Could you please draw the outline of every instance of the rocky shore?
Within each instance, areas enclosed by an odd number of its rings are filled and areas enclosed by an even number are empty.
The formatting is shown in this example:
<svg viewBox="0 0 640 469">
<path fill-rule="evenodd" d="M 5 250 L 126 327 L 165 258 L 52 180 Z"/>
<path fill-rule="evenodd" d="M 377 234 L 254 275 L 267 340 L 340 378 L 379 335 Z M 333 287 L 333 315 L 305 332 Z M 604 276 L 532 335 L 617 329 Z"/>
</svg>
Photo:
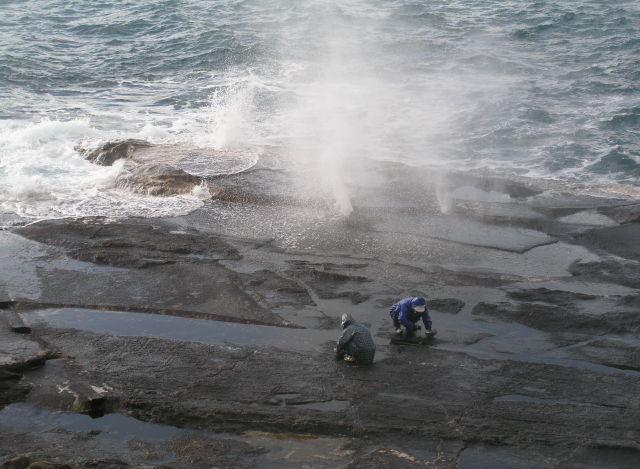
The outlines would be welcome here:
<svg viewBox="0 0 640 469">
<path fill-rule="evenodd" d="M 161 219 L 82 218 L 43 221 L 0 230 L 0 464 L 21 455 L 86 468 L 312 467 L 555 468 L 637 467 L 640 456 L 640 268 L 640 201 L 613 187 L 598 187 L 477 174 L 445 174 L 391 163 L 361 162 L 345 171 L 359 174 L 349 186 L 353 212 L 347 217 L 336 215 L 327 192 L 299 190 L 300 170 L 270 148 L 252 168 L 233 174 L 194 176 L 178 165 L 192 153 L 133 142 L 82 151 L 100 165 L 126 158 L 119 189 L 158 196 L 189 192 L 201 184 L 212 196 L 200 209 L 181 217 Z M 394 301 L 417 294 L 425 296 L 438 334 L 428 346 L 390 346 L 392 326 L 387 310 Z M 332 351 L 342 313 L 348 313 L 371 329 L 378 349 L 373 367 L 359 367 L 335 360 Z"/>
</svg>

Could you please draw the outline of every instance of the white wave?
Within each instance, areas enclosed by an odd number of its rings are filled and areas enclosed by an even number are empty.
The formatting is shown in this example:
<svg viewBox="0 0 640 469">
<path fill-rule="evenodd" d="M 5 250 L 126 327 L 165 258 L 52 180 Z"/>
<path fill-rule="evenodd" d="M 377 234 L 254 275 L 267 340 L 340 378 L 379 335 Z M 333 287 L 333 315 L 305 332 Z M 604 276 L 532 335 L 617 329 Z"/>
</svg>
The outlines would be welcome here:
<svg viewBox="0 0 640 469">
<path fill-rule="evenodd" d="M 122 169 L 125 160 L 118 161 L 112 166 L 99 166 L 83 159 L 73 147 L 81 140 L 91 140 L 95 143 L 121 136 L 113 132 L 98 131 L 86 120 L 26 122 L 25 121 L 0 121 L 0 211 L 37 220 L 51 218 L 96 216 L 119 217 L 162 217 L 186 214 L 202 205 L 203 193 L 169 197 L 146 197 L 113 190 L 115 179 Z M 162 136 L 169 133 L 148 124 L 138 136 Z"/>
<path fill-rule="evenodd" d="M 2 208 L 7 211 L 15 213 L 21 217 L 37 220 L 47 219 L 100 216 L 112 218 L 131 217 L 139 217 L 148 218 L 177 216 L 187 214 L 203 205 L 204 198 L 201 192 L 171 197 L 160 197 L 144 196 L 110 189 L 105 191 L 89 190 L 75 197 L 61 198 L 54 200 L 29 200 L 3 203 Z"/>
<path fill-rule="evenodd" d="M 83 159 L 73 148 L 75 141 L 81 138 L 98 137 L 99 133 L 90 127 L 88 121 L 78 120 L 63 122 L 45 120 L 39 123 L 12 121 L 0 122 L 0 203 L 55 199 L 66 194 L 72 194 L 87 188 L 105 188 L 111 186 L 121 166 L 108 167 L 98 167 Z"/>
</svg>

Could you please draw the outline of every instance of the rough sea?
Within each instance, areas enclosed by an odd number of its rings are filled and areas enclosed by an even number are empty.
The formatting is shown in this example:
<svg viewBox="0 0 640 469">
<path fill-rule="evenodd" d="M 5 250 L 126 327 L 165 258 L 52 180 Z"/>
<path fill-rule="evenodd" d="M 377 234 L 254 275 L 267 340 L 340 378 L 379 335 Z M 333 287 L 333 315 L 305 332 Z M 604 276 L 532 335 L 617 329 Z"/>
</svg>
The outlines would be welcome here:
<svg viewBox="0 0 640 469">
<path fill-rule="evenodd" d="M 197 195 L 163 198 L 135 196 L 112 189 L 121 164 L 104 168 L 85 161 L 73 148 L 80 142 L 98 142 L 133 137 L 156 143 L 183 143 L 198 147 L 249 151 L 258 157 L 265 147 L 280 147 L 328 162 L 357 156 L 443 169 L 470 170 L 609 185 L 616 191 L 637 191 L 640 186 L 640 2 L 631 1 L 341 0 L 149 0 L 144 2 L 89 0 L 0 0 L 0 216 L 35 219 L 70 216 L 166 216 L 189 212 L 202 203 Z M 214 168 L 217 161 L 199 161 Z"/>
</svg>

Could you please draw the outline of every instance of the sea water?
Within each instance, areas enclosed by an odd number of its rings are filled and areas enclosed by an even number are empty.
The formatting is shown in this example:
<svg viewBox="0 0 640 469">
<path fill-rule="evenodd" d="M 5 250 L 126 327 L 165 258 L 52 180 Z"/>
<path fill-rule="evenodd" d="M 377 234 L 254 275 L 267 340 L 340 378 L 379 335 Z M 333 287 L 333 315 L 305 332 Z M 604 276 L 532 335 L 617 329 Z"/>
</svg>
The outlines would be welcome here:
<svg viewBox="0 0 640 469">
<path fill-rule="evenodd" d="M 260 153 L 267 145 L 287 149 L 302 162 L 322 168 L 322 179 L 333 188 L 342 212 L 349 213 L 348 186 L 341 169 L 350 159 L 364 157 L 443 169 L 476 170 L 599 184 L 617 183 L 632 188 L 640 185 L 640 6 L 636 0 L 597 1 L 333 0 L 152 0 L 141 2 L 90 0 L 0 0 L 0 211 L 6 219 L 16 215 L 30 219 L 93 215 L 116 216 L 167 216 L 187 213 L 202 204 L 201 193 L 161 198 L 137 196 L 112 188 L 123 163 L 104 168 L 85 161 L 74 148 L 80 143 L 96 145 L 104 141 L 134 137 L 158 144 L 177 143 L 202 148 Z M 215 157 L 192 163 L 216 173 Z"/>
</svg>

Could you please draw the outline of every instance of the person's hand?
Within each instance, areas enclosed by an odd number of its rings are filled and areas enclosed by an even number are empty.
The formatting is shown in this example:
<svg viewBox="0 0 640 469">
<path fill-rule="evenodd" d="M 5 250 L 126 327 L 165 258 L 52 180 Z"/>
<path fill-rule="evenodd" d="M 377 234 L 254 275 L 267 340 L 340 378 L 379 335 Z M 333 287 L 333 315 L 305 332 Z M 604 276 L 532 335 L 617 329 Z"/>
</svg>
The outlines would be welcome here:
<svg viewBox="0 0 640 469">
<path fill-rule="evenodd" d="M 334 348 L 334 353 L 337 354 L 339 353 L 337 348 Z"/>
<path fill-rule="evenodd" d="M 421 329 L 421 326 L 416 324 L 414 327 L 414 331 L 417 331 Z"/>
</svg>

